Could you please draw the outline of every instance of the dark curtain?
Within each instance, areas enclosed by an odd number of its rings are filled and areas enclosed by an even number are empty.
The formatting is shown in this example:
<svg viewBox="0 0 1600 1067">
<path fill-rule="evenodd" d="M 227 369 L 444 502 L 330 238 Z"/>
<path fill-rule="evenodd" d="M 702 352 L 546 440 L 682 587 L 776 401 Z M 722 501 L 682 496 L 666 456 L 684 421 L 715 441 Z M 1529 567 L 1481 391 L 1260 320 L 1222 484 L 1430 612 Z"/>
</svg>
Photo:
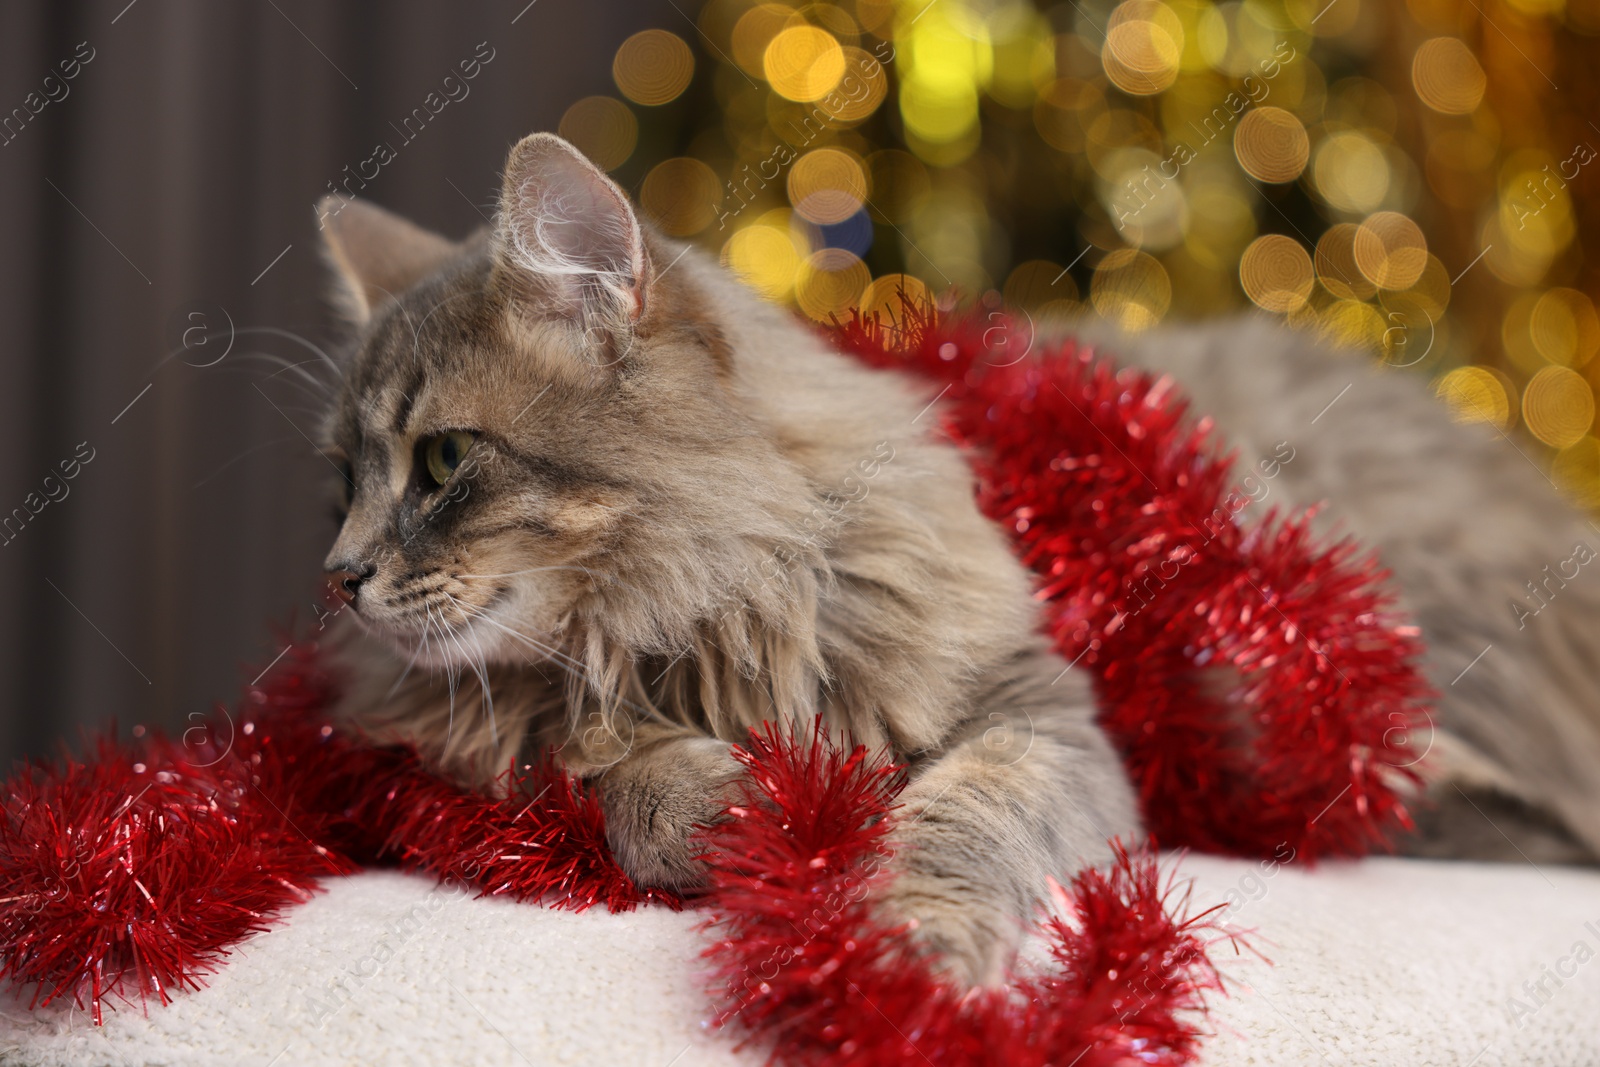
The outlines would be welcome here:
<svg viewBox="0 0 1600 1067">
<path fill-rule="evenodd" d="M 301 362 L 324 383 L 316 349 L 330 337 L 312 204 L 328 187 L 365 172 L 380 141 L 395 150 L 361 194 L 450 235 L 483 224 L 506 148 L 526 131 L 555 128 L 566 106 L 586 95 L 611 92 L 610 57 L 627 35 L 654 24 L 694 40 L 694 26 L 670 1 L 596 4 L 564 0 L 398 3 L 375 6 L 295 0 L 139 0 L 84 4 L 41 1 L 0 6 L 0 347 L 0 589 L 0 679 L 5 697 L 0 757 L 53 752 L 57 741 L 112 719 L 177 728 L 218 701 L 230 702 L 283 645 L 273 628 L 312 618 L 321 559 L 332 537 L 330 468 L 312 448 L 318 387 L 283 365 Z M 432 115 L 425 102 L 454 73 L 456 98 Z M 461 98 L 460 64 L 491 53 Z"/>
</svg>

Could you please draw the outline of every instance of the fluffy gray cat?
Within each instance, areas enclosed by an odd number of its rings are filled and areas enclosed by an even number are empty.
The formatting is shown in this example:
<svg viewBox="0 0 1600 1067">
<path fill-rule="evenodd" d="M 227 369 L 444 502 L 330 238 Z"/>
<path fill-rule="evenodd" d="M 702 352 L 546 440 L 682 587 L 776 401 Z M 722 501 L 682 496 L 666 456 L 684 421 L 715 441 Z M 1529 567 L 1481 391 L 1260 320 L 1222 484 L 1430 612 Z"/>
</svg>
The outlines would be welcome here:
<svg viewBox="0 0 1600 1067">
<path fill-rule="evenodd" d="M 1046 879 L 1107 858 L 1109 837 L 1138 838 L 1139 813 L 1119 760 L 1096 724 L 1091 686 L 1041 640 L 1029 575 L 976 506 L 965 460 L 934 433 L 925 389 L 832 352 L 814 333 L 745 289 L 710 258 L 642 227 L 623 192 L 560 138 L 536 133 L 511 150 L 494 227 L 457 244 L 361 202 L 330 198 L 318 208 L 354 341 L 326 432 L 329 454 L 344 469 L 347 513 L 325 566 L 358 623 L 342 633 L 346 721 L 375 739 L 407 741 L 443 772 L 483 789 L 519 754 L 555 745 L 569 770 L 598 784 L 617 858 L 639 882 L 688 889 L 701 877 L 690 834 L 725 807 L 738 771 L 727 747 L 763 720 L 823 717 L 829 728 L 890 751 L 910 767 L 886 909 L 908 919 L 956 980 L 979 984 L 999 977 Z M 1600 735 L 1594 689 L 1600 577 L 1567 563 L 1594 532 L 1510 446 L 1481 428 L 1455 426 L 1419 381 L 1254 321 L 1109 340 L 1106 349 L 1177 379 L 1247 458 L 1293 448 L 1270 488 L 1297 507 L 1329 499 L 1327 517 L 1380 550 L 1430 645 L 1431 673 L 1445 695 L 1425 763 L 1438 801 L 1413 846 L 1443 854 L 1583 861 L 1600 850 Z M 1513 608 L 1538 587 L 1532 617 Z"/>
</svg>

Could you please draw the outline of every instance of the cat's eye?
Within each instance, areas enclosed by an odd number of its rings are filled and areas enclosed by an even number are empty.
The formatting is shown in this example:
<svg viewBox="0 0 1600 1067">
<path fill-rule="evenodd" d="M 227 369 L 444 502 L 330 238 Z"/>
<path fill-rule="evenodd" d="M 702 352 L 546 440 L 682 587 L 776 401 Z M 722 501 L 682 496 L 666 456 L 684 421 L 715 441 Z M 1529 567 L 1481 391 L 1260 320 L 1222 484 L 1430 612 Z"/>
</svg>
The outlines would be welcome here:
<svg viewBox="0 0 1600 1067">
<path fill-rule="evenodd" d="M 475 440 L 475 435 L 465 431 L 449 431 L 424 440 L 422 452 L 427 473 L 436 487 L 444 485 L 460 465 Z"/>
</svg>

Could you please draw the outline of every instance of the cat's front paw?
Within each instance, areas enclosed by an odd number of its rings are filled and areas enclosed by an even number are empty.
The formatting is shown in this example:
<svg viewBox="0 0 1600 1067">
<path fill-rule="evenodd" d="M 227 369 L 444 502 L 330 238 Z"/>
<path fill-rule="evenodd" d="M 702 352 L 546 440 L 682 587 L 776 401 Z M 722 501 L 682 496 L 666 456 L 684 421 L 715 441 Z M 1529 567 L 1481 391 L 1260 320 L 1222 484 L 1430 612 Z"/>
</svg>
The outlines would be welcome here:
<svg viewBox="0 0 1600 1067">
<path fill-rule="evenodd" d="M 602 805 L 606 820 L 608 842 L 617 861 L 636 884 L 678 890 L 693 889 L 705 883 L 705 865 L 698 857 L 703 848 L 696 840 L 699 830 L 716 822 L 736 798 L 734 783 L 743 773 L 725 744 L 707 739 L 677 741 L 631 755 L 606 772 L 600 781 Z"/>
<path fill-rule="evenodd" d="M 994 890 L 946 872 L 920 870 L 914 865 L 907 865 L 882 890 L 878 905 L 882 919 L 894 925 L 907 925 L 913 942 L 921 947 L 934 972 L 958 987 L 966 988 L 1001 984 L 1020 944 L 1020 923 L 997 898 Z"/>
</svg>

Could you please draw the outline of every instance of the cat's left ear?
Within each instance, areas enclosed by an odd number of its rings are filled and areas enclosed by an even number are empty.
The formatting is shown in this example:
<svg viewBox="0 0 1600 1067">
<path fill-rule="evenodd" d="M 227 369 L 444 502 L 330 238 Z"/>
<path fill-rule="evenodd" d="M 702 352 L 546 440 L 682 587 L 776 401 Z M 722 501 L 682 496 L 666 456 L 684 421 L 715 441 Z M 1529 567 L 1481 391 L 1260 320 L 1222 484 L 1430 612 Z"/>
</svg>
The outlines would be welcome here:
<svg viewBox="0 0 1600 1067">
<path fill-rule="evenodd" d="M 537 314 L 567 317 L 586 330 L 602 329 L 614 339 L 624 338 L 645 311 L 650 266 L 640 225 L 624 191 L 567 141 L 545 132 L 524 137 L 511 151 L 505 168 L 495 239 L 496 268 L 515 296 Z"/>
<path fill-rule="evenodd" d="M 318 224 L 323 235 L 325 256 L 333 270 L 337 286 L 336 298 L 346 317 L 358 325 L 364 323 L 378 306 L 439 269 L 462 250 L 457 244 L 369 202 L 330 195 L 317 204 Z"/>
</svg>

